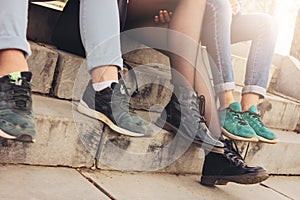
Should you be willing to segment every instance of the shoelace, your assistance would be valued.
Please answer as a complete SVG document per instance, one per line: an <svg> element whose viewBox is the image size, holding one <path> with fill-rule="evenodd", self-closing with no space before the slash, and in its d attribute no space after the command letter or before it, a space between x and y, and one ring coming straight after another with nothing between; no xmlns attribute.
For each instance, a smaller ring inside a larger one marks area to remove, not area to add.
<svg viewBox="0 0 300 200"><path fill-rule="evenodd" d="M25 78L21 78L21 81L22 85L16 85L13 83L11 83L9 88L8 90L12 91L10 96L8 100L16 102L15 103L15 107L19 109L23 109L23 110L27 109L27 102L30 101L30 84Z"/></svg>
<svg viewBox="0 0 300 200"><path fill-rule="evenodd" d="M247 125L247 122L243 119L242 114L242 113L229 108L227 108L233 115L234 118L237 119L239 124L242 125Z"/></svg>
<svg viewBox="0 0 300 200"><path fill-rule="evenodd" d="M189 108L193 111L194 111L192 115L198 120L194 121L194 123L199 124L203 122L205 122L205 120L203 116L201 116L199 108L199 98L195 95L197 94L193 94L192 100L193 99L191 102L191 108Z"/></svg>
<svg viewBox="0 0 300 200"><path fill-rule="evenodd" d="M255 119L262 128L264 126L262 121L260 115L252 112L247 111L245 112L249 114L248 115L252 116L251 117L255 118Z"/></svg>
<svg viewBox="0 0 300 200"><path fill-rule="evenodd" d="M114 98L118 101L120 102L123 107L128 108L128 111L133 114L136 114L134 109L131 103L129 102L128 97L129 97L127 89L123 80L121 79L120 78L119 83L120 85L115 88L115 91L114 89L116 95L114 95ZM121 90L124 89L124 91L122 94Z"/></svg>
<svg viewBox="0 0 300 200"><path fill-rule="evenodd" d="M247 164L244 161L244 159L240 154L238 150L238 148L235 142L231 140L225 140L226 148L225 152L225 156L236 166L244 166Z"/></svg>
<svg viewBox="0 0 300 200"><path fill-rule="evenodd" d="M200 118L200 122L202 122L206 124L206 120L204 116L205 114L205 102L206 104L205 99L206 98L202 95L201 95L197 97L199 108Z"/></svg>

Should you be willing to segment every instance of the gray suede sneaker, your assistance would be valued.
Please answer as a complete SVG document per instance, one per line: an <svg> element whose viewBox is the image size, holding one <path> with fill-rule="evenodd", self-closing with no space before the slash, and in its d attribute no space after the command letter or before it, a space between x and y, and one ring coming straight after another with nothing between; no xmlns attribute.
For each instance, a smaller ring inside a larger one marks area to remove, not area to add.
<svg viewBox="0 0 300 200"><path fill-rule="evenodd" d="M24 142L35 142L36 134L34 120L34 116L32 110L31 88L30 83L31 78L32 74L29 72L15 72L0 78L0 137L8 139L18 140Z"/></svg>
<svg viewBox="0 0 300 200"><path fill-rule="evenodd" d="M150 124L137 115L134 111L129 102L129 98L124 85L119 83L112 83L111 87L106 88L101 91L95 91L92 86L92 82L90 81L77 108L79 112L99 120L103 122L107 125L113 130L121 134L134 137L149 136L153 131Z"/></svg>

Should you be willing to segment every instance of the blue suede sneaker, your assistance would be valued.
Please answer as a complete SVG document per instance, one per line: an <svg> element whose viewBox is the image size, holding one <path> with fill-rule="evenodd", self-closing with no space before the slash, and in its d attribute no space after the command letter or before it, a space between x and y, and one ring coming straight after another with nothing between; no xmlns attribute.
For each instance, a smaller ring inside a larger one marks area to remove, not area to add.
<svg viewBox="0 0 300 200"><path fill-rule="evenodd" d="M227 137L234 140L244 141L251 142L258 142L258 138L255 132L249 124L243 119L241 106L239 102L233 102L233 103L229 105L229 107L224 110L220 110L218 114L219 114L220 124L221 122L222 130L223 134Z"/></svg>
<svg viewBox="0 0 300 200"><path fill-rule="evenodd" d="M279 141L275 133L273 132L264 125L258 111L257 107L254 105L252 105L249 109L248 111L243 112L243 117L253 129L258 136L259 141L272 144L278 143Z"/></svg>

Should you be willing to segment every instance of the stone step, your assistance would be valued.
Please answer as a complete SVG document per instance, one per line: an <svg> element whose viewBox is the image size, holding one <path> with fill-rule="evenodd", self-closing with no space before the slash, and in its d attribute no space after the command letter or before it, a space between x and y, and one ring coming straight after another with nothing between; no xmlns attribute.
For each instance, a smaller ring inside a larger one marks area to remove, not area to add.
<svg viewBox="0 0 300 200"><path fill-rule="evenodd" d="M246 159L247 163L254 165L260 165L267 169L268 173L273 174L296 175L300 175L300 155L294 152L300 151L300 134L293 132L282 131L278 130L274 130L278 136L280 141L278 144L274 144L250 143L248 153ZM238 145L243 151L242 155L244 155L247 144Z"/></svg>
<svg viewBox="0 0 300 200"><path fill-rule="evenodd" d="M85 123L85 121L79 121L75 124L72 112L72 106L71 102L59 100L51 98L33 95L33 101L37 134L37 141L34 143L24 143L0 139L0 163L21 163L35 165L60 166L83 167L92 167L94 163L94 156L83 146L78 133L77 127L82 128L86 131L89 131L88 126L89 122ZM93 130L96 135L97 130Z"/></svg>
<svg viewBox="0 0 300 200"><path fill-rule="evenodd" d="M33 144L22 143L1 139L0 146L0 163L26 164L35 165L58 166L82 167L126 171L155 171L179 174L200 174L204 156L204 151L183 141L164 130L157 129L156 133L153 137L135 138L123 136L113 132L98 121L82 115L78 113L75 109L76 102L64 101L51 98L34 95L34 110L36 114L37 138L37 142ZM274 145L254 143L250 145L249 152L247 158L248 162L254 165L263 165L268 169L269 173L276 174L300 174L299 156L294 153L300 150L300 135L292 132L287 132L275 130L278 134L280 140L279 144ZM138 113L151 121L155 121L159 114L154 112L143 112Z"/></svg>
<svg viewBox="0 0 300 200"><path fill-rule="evenodd" d="M86 85L90 77L87 71L86 62L81 58L65 52L42 46L32 43L33 50L34 54L29 61L33 74L33 91L44 93L48 93L52 91L53 95L63 99L72 99L79 100L83 93ZM160 111L169 101L173 87L170 83L170 69L167 63L166 57L154 50L149 48L144 50L150 58L147 62L151 61L154 63L138 64L144 59L145 55L143 51L134 51L124 56L126 60L136 59L129 62L134 68L137 78L138 85L140 88L140 93L136 97L132 98L132 102L135 108L143 110ZM300 131L299 102L295 100L276 96L272 94L268 94L266 100L261 104L260 108L266 124L273 128L295 131ZM131 76L125 74L123 79L127 80L127 86L132 88L135 86L130 80ZM237 57L232 58L238 63L245 63L245 59ZM241 95L236 95L238 100ZM236 91L240 91L239 86ZM56 66L56 72L53 71ZM235 66L235 70L239 69ZM275 73L275 67L273 73Z"/></svg>
<svg viewBox="0 0 300 200"><path fill-rule="evenodd" d="M134 68L136 72L139 86L140 86L140 94L131 99L134 106L138 109L146 110L157 111L161 112L164 107L168 102L171 96L172 86L170 83L170 73L167 73L168 69L163 68L159 68L159 64L151 67L143 65L138 65ZM258 106L262 117L264 122L267 126L272 128L293 131L299 131L300 113L300 102L288 99L269 93L268 93L265 99ZM237 85L234 95L236 100L240 102L241 96L241 87Z"/></svg>
<svg viewBox="0 0 300 200"><path fill-rule="evenodd" d="M168 144L173 138L171 134L164 130L157 129L155 136L147 138L134 138L122 136L113 132L107 128L104 128L102 123L79 113L75 110L76 102L69 101L34 95L33 97L35 117L37 133L37 140L35 144L28 143L24 143L0 139L0 163L25 164L35 165L56 166L85 167L90 168L95 166L95 159L97 168L112 168L122 170L145 171L159 170L163 172L182 173L199 173L201 163L191 161L196 159L200 150L185 144L177 140L173 140L182 145L175 145L175 143ZM180 157L183 154L187 156Z"/></svg>
<svg viewBox="0 0 300 200"><path fill-rule="evenodd" d="M258 106L259 111L265 125L271 128L279 129L280 130L297 131L300 118L300 104L297 102L287 99L281 97L270 93L268 93L265 98L265 99L260 102ZM234 91L234 96L237 101L240 101L241 97L241 92L242 88L237 86L235 92Z"/></svg>

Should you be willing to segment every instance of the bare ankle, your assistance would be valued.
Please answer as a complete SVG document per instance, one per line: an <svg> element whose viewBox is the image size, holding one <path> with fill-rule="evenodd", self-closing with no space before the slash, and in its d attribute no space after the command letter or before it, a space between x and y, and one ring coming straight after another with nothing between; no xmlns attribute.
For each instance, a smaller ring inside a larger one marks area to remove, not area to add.
<svg viewBox="0 0 300 200"><path fill-rule="evenodd" d="M118 67L113 65L111 66L104 66L98 67L93 69L91 73L92 82L95 83L107 81L118 81Z"/></svg>

